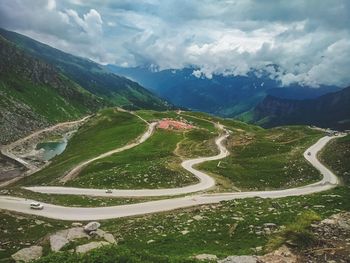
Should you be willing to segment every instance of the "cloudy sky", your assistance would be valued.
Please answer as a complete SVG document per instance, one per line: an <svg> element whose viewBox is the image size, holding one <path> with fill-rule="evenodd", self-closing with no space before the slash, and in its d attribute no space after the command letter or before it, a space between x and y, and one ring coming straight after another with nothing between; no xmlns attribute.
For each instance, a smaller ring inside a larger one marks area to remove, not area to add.
<svg viewBox="0 0 350 263"><path fill-rule="evenodd" d="M0 5L0 26L26 35L70 53L89 58L103 64L114 64L126 67L150 65L160 69L179 68L194 66L200 68L193 74L210 78L214 74L224 74L243 75L253 70L267 72L274 78L280 79L284 85L296 82L300 84L316 87L322 84L329 85L345 86L350 84L350 1L345 0L168 0L20 0L1 0Z"/></svg>

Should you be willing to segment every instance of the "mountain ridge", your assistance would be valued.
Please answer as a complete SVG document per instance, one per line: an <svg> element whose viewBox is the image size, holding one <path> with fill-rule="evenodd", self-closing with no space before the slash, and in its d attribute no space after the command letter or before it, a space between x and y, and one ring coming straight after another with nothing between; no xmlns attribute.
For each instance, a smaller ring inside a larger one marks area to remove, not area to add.
<svg viewBox="0 0 350 263"><path fill-rule="evenodd" d="M272 79L266 74L260 74L251 72L245 76L233 76L213 75L211 79L204 77L197 77L192 73L197 69L193 67L173 70L172 69L160 70L155 70L151 67L146 67L124 68L113 65L108 65L107 68L116 73L130 78L138 82L158 95L179 106L194 110L201 111L225 117L234 117L253 108L269 94L281 94L290 98L296 98L301 99L310 98L314 98L330 92L339 90L340 88L333 86L323 86L317 88L302 87L298 85L291 85L287 87L280 87L281 83L276 80Z"/></svg>
<svg viewBox="0 0 350 263"><path fill-rule="evenodd" d="M119 76L105 69L102 65L84 58L78 57L47 45L28 37L15 32L8 31L4 29L0 29L0 35L17 45L20 48L28 52L33 56L57 67L65 75L77 83L83 88L95 95L104 99L112 105L125 107L131 109L145 108L150 109L163 110L168 108L169 104L138 84L124 77Z"/></svg>
<svg viewBox="0 0 350 263"><path fill-rule="evenodd" d="M271 127L283 125L288 125L303 124L314 125L326 128L331 128L343 130L350 129L350 86L340 91L323 95L315 99L308 99L299 101L268 96L260 103L255 107L251 114L249 121L263 126L264 127Z"/></svg>

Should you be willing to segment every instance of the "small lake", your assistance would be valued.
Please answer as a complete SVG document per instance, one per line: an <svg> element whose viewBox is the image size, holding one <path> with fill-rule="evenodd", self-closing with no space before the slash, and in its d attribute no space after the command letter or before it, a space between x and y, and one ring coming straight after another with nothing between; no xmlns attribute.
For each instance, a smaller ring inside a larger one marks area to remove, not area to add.
<svg viewBox="0 0 350 263"><path fill-rule="evenodd" d="M43 155L43 159L45 160L49 160L56 156L60 154L64 151L66 147L68 142L67 139L65 139L61 141L47 142L45 142L37 144L36 149L37 150L42 149L44 150Z"/></svg>

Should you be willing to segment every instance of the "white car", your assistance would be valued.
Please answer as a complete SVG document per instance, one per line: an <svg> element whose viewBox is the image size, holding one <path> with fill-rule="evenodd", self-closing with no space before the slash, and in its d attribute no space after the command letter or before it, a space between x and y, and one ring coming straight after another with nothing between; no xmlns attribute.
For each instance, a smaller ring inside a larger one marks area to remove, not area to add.
<svg viewBox="0 0 350 263"><path fill-rule="evenodd" d="M105 189L105 193L109 193L108 194L112 193L112 190L111 189L107 189L106 191Z"/></svg>
<svg viewBox="0 0 350 263"><path fill-rule="evenodd" d="M30 208L33 209L37 210L41 210L45 207L43 205L37 202L33 202L31 203L30 204Z"/></svg>

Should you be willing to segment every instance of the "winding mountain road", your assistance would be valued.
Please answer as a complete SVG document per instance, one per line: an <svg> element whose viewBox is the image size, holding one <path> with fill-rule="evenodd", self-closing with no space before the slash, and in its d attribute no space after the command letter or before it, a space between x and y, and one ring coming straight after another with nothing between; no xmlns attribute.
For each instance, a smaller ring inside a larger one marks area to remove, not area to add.
<svg viewBox="0 0 350 263"><path fill-rule="evenodd" d="M209 157L202 157L183 161L181 165L183 168L191 173L199 179L199 183L183 187L173 188L151 189L124 190L118 189L111 189L113 193L106 193L104 189L81 188L54 186L44 186L24 187L25 189L36 192L48 194L62 194L81 195L109 197L139 197L162 196L178 195L192 193L206 190L214 186L215 186L215 181L212 177L201 171L195 169L192 167L203 162L223 159L230 154L222 143L230 134L225 130L225 134L217 138L215 142L219 150L219 154ZM102 158L121 151L121 148L101 155L88 161L87 161L73 169L70 173L78 171L88 164L95 160ZM154 128L153 123L149 130L142 137L143 139L139 140L137 144L139 144L151 135ZM123 150L131 148L128 144ZM224 128L219 125L220 130ZM135 144L131 147L137 146Z"/></svg>
<svg viewBox="0 0 350 263"><path fill-rule="evenodd" d="M252 197L271 198L278 198L290 196L297 196L315 193L331 189L335 187L339 184L338 178L317 159L317 153L332 139L342 135L330 137L328 136L322 138L304 152L304 156L314 167L320 171L323 176L322 181L305 186L282 190L266 191L240 192L209 194L200 194L182 197L146 202L127 205L120 205L116 206L87 208L67 207L43 203L46 209L40 210L30 210L29 205L33 200L8 196L0 196L0 209L4 209L28 214L32 214L60 220L99 220L139 215L167 211L199 205L217 203L223 201ZM216 182L208 175L203 172L196 170L193 166L202 162L212 160L217 160L226 157L229 153L222 142L228 135L227 133L216 140L216 144L221 152L217 156L199 158L185 161L182 163L183 167L192 173L200 179L200 183L189 187L193 187L198 186L195 190L201 187L212 187ZM77 188L65 188L67 192L58 192L64 194L78 194L83 195L86 190ZM48 187L26 188L39 192L54 193L55 188ZM160 189L160 191L165 190L167 195L178 194L188 188L177 188L175 192L168 192L174 189ZM159 190L152 190L147 189L138 191L145 191L146 195L151 192L154 197L154 192ZM99 193L92 189L92 193L87 195L102 195L101 189ZM117 190L120 191L129 191L134 197L136 190Z"/></svg>

